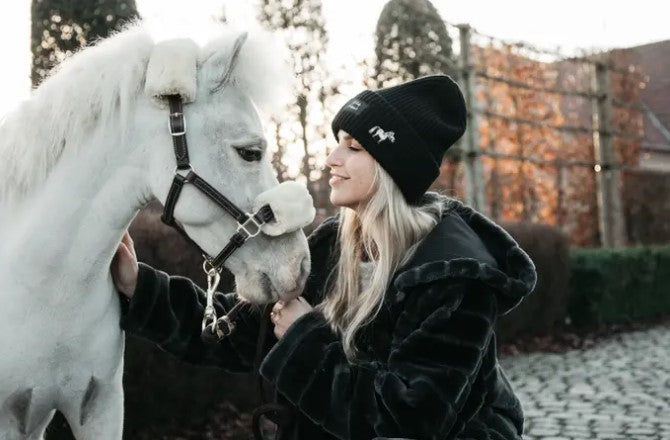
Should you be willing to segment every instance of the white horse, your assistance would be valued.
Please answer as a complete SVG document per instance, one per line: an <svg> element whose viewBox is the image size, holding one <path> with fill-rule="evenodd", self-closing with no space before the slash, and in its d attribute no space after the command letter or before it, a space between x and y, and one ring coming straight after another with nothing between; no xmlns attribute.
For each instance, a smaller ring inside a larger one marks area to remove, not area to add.
<svg viewBox="0 0 670 440"><path fill-rule="evenodd" d="M191 163L196 172L242 209L252 212L255 197L277 186L256 108L271 104L269 98L287 71L268 50L261 36L251 34L240 50L238 35L222 29L220 36L201 47L189 40L155 43L143 25L136 25L71 57L0 125L0 440L40 439L56 408L65 415L77 439L121 439L123 421L123 396L122 383L124 336L119 328L120 306L109 272L110 262L123 233L139 209L155 196L164 203L174 175L175 159L168 124L168 111L155 94L180 94L188 104L184 108ZM225 263L236 277L237 291L251 302L267 302L299 295L309 271L309 255L305 235L299 230L277 236L261 235L251 239ZM216 255L236 230L236 221L190 185L185 186L174 213L192 239L210 255Z"/></svg>

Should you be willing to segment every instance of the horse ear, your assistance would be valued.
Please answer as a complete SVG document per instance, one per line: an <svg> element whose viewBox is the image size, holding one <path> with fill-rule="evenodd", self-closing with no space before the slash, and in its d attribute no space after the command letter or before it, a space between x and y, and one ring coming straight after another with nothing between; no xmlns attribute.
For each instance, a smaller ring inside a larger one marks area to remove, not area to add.
<svg viewBox="0 0 670 440"><path fill-rule="evenodd" d="M190 39L177 39L157 43L152 50L147 67L145 86L145 94L163 104L165 95L180 95L185 103L193 102L196 97L196 79L197 59L199 50L196 44Z"/></svg>
<svg viewBox="0 0 670 440"><path fill-rule="evenodd" d="M204 65L209 70L213 72L220 72L220 74L211 75L214 79L212 82L210 91L213 94L224 88L229 82L238 60L241 49L248 36L248 32L242 32L235 40L233 45L232 52L224 51L218 51L205 61Z"/></svg>

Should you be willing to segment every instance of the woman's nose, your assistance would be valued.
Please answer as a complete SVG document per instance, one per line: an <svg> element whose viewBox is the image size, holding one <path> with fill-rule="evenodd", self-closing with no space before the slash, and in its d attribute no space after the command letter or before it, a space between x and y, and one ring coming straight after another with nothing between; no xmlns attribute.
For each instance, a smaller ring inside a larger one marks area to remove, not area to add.
<svg viewBox="0 0 670 440"><path fill-rule="evenodd" d="M326 165L332 168L334 166L342 166L342 162L338 154L339 147L335 147L327 157L326 160Z"/></svg>

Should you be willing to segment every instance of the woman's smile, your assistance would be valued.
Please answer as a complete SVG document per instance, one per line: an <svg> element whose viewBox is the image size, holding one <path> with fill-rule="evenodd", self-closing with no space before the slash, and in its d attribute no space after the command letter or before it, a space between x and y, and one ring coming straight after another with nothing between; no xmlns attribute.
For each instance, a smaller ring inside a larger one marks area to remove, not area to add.
<svg viewBox="0 0 670 440"><path fill-rule="evenodd" d="M360 143L342 129L338 131L338 145L329 155L326 160L326 164L330 169L329 185L331 189L330 200L333 205L355 209L369 199L373 191L373 184L375 173L375 160L363 147ZM343 184L348 180L348 185Z"/></svg>
<svg viewBox="0 0 670 440"><path fill-rule="evenodd" d="M346 180L348 180L348 179L338 175L333 174L329 180L329 185L333 186L334 185L341 183Z"/></svg>

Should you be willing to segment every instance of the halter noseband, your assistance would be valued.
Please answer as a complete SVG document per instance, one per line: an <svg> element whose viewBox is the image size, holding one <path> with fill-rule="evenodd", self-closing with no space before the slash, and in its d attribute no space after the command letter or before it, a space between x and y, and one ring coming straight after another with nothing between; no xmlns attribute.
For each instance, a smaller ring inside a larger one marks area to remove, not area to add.
<svg viewBox="0 0 670 440"><path fill-rule="evenodd" d="M246 213L208 183L196 173L190 163L186 138L186 131L182 100L180 95L166 95L170 107L169 121L169 130L172 137L175 157L177 165L174 171L174 177L166 200L164 209L161 219L164 223L176 229L188 241L197 247L204 257L203 269L207 275L208 279L207 304L202 324L203 336L210 338L216 335L217 339L223 338L231 333L235 326L232 320L243 303L239 302L226 315L217 319L215 310L213 306L213 294L219 282L220 273L224 263L230 256L250 238L257 236L261 231L261 227L265 224L275 220L274 214L270 206L266 204L255 213ZM183 228L174 217L174 210L184 184L191 184L202 192L217 205L230 214L238 222L237 231L232 235L227 245L213 258L188 236Z"/></svg>

